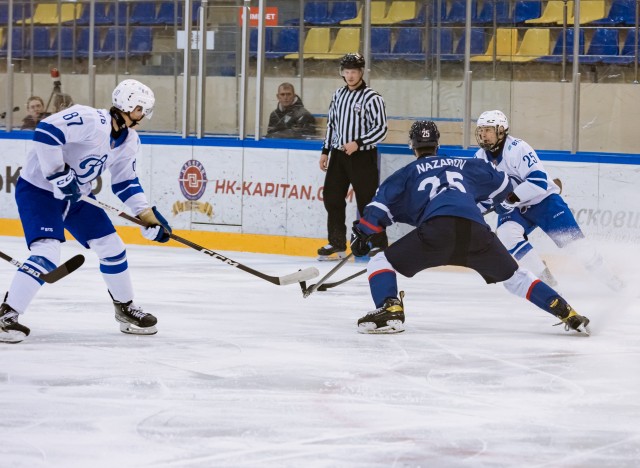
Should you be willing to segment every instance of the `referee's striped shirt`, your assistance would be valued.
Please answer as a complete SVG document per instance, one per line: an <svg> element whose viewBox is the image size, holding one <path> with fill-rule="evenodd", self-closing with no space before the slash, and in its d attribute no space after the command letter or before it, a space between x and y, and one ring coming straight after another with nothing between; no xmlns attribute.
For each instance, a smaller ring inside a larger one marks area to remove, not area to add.
<svg viewBox="0 0 640 468"><path fill-rule="evenodd" d="M360 150L372 149L385 138L388 130L385 106L383 98L363 81L359 87L352 91L346 85L335 92L329 108L326 134L323 146L322 153L328 154L333 147L339 149L344 145L352 141L357 141Z"/></svg>

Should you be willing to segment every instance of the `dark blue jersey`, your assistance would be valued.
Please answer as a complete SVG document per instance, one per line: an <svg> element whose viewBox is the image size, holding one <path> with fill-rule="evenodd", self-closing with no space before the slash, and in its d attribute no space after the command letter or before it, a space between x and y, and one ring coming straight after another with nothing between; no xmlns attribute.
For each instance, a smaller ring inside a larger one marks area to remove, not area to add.
<svg viewBox="0 0 640 468"><path fill-rule="evenodd" d="M416 227L428 219L438 216L454 216L468 219L486 225L477 203L490 199L499 204L513 189L507 175L496 170L491 164L479 159L455 158L443 156L431 156L420 158L395 172L381 184L374 198L364 211L360 224L367 233L377 232L395 222L402 222Z"/></svg>

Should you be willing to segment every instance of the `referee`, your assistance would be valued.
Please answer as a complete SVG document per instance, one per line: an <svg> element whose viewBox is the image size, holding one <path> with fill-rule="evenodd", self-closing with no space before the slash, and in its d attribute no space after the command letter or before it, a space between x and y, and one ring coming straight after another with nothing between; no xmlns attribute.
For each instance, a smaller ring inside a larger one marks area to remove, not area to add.
<svg viewBox="0 0 640 468"><path fill-rule="evenodd" d="M342 58L340 64L340 72L346 84L335 92L329 107L326 134L319 163L320 169L326 172L324 184L324 205L327 211L328 245L318 249L318 260L336 260L345 257L347 232L345 223L346 198L350 184L355 192L359 214L363 213L365 207L372 199L377 189L379 180L376 145L387 136L387 121L384 100L378 93L366 85L363 79L365 60L359 53L349 53ZM385 233L373 241L374 247L385 248L388 242Z"/></svg>

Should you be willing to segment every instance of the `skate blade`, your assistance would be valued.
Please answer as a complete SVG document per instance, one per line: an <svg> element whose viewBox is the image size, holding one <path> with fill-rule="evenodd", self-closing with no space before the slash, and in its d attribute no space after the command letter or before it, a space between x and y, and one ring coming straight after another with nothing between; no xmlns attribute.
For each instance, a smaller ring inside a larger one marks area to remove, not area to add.
<svg viewBox="0 0 640 468"><path fill-rule="evenodd" d="M578 329L578 331L583 333L587 336L589 336L591 335L591 331L588 325L589 323L588 319L586 322L586 323L580 325L580 326Z"/></svg>
<svg viewBox="0 0 640 468"><path fill-rule="evenodd" d="M399 320L387 320L387 326L383 327L377 327L374 322L364 322L358 325L358 332L365 334L391 334L400 333L405 330L404 323Z"/></svg>
<svg viewBox="0 0 640 468"><path fill-rule="evenodd" d="M22 332L14 330L7 330L9 331L2 330L0 333L0 342L5 343L13 344L21 342L25 339L27 335Z"/></svg>
<svg viewBox="0 0 640 468"><path fill-rule="evenodd" d="M128 323L124 323L120 322L120 331L125 334L142 335L153 335L157 333L157 328L154 326L144 328L135 326L135 325Z"/></svg>
<svg viewBox="0 0 640 468"><path fill-rule="evenodd" d="M332 254L327 256L323 255L319 255L317 258L318 261L339 261L343 259L347 256L346 252L342 252L340 253Z"/></svg>

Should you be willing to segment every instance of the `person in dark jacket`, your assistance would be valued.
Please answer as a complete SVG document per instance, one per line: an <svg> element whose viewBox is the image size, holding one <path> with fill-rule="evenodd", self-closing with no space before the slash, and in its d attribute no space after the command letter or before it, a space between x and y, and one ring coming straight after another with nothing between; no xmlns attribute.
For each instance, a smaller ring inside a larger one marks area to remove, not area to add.
<svg viewBox="0 0 640 468"><path fill-rule="evenodd" d="M45 113L45 107L44 102L42 98L38 96L30 96L27 101L27 110L28 114L22 119L21 129L34 130L39 122L43 119L51 115L50 113Z"/></svg>
<svg viewBox="0 0 640 468"><path fill-rule="evenodd" d="M276 96L278 100L278 106L270 115L266 138L285 138L296 139L314 137L316 132L315 119L307 109L305 109L301 99L297 96L293 85L285 82L280 85Z"/></svg>

